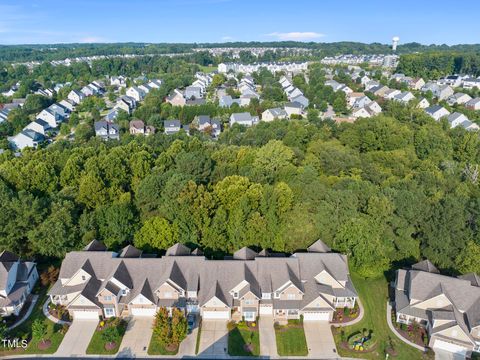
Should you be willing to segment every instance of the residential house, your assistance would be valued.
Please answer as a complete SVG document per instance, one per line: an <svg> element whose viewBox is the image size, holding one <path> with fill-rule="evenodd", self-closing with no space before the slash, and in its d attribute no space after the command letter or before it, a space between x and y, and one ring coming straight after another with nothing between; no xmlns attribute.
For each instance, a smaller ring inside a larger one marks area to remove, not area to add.
<svg viewBox="0 0 480 360"><path fill-rule="evenodd" d="M173 89L175 90L168 96L167 95L166 101L174 106L182 106L186 105L186 98L184 97L184 93L177 89Z"/></svg>
<svg viewBox="0 0 480 360"><path fill-rule="evenodd" d="M431 106L425 109L425 112L438 122L442 117L450 115L450 112L446 109L440 105L433 105L435 106Z"/></svg>
<svg viewBox="0 0 480 360"><path fill-rule="evenodd" d="M70 100L61 100L58 104L64 108L69 112L73 112L75 108L75 104Z"/></svg>
<svg viewBox="0 0 480 360"><path fill-rule="evenodd" d="M139 102L143 100L146 94L143 90L138 87L136 87L134 86L127 89L126 94L127 96L131 97L136 100L135 101Z"/></svg>
<svg viewBox="0 0 480 360"><path fill-rule="evenodd" d="M408 104L410 101L415 99L415 97L411 92L407 91L405 92L401 92L401 93L394 96L392 100L400 102L404 104Z"/></svg>
<svg viewBox="0 0 480 360"><path fill-rule="evenodd" d="M155 133L155 128L152 126L145 125L145 123L141 120L131 120L129 126L129 133L132 135L143 135L147 136Z"/></svg>
<svg viewBox="0 0 480 360"><path fill-rule="evenodd" d="M477 131L479 130L479 126L468 119L468 117L463 114L456 112L454 112L447 117L448 122L450 123L450 127L453 128L460 126L467 130L468 131Z"/></svg>
<svg viewBox="0 0 480 360"><path fill-rule="evenodd" d="M0 254L0 316L4 317L12 315L18 316L28 297L33 289L35 284L38 279L38 273L34 262L21 260L18 256L8 251L2 251Z"/></svg>
<svg viewBox="0 0 480 360"><path fill-rule="evenodd" d="M45 137L41 134L29 129L26 130L24 130L16 135L8 138L11 147L15 150L21 150L27 147L35 148L44 141L45 141Z"/></svg>
<svg viewBox="0 0 480 360"><path fill-rule="evenodd" d="M85 95L81 92L77 90L71 90L67 97L68 99L69 100L73 102L76 105L80 104L81 102L85 97Z"/></svg>
<svg viewBox="0 0 480 360"><path fill-rule="evenodd" d="M193 252L185 245L177 244L169 248L162 258L144 258L140 255L128 258L111 251L99 250L94 246L92 250L76 251L68 253L62 263L58 280L48 292L53 303L65 306L74 319L95 319L116 316L148 317L153 318L160 307L171 309L176 308L188 313L198 314L204 319L256 321L258 316L271 316L275 322L285 323L289 319L299 319L302 315L305 322L316 321L328 323L338 308L354 308L358 296L350 277L346 255L334 253L321 241L317 241L304 252L298 252L289 257L272 256L266 251L257 253L248 248L243 248L234 253L231 260L207 260L200 251Z"/></svg>
<svg viewBox="0 0 480 360"><path fill-rule="evenodd" d="M304 109L308 107L309 106L309 102L308 97L307 99L304 95L301 95L294 97L289 100L293 103L297 103L301 104Z"/></svg>
<svg viewBox="0 0 480 360"><path fill-rule="evenodd" d="M115 76L110 77L110 84L111 86L122 87L126 87L127 85L127 79L123 76L121 75L117 77Z"/></svg>
<svg viewBox="0 0 480 360"><path fill-rule="evenodd" d="M219 106L222 107L230 107L235 103L239 105L240 107L240 99L234 99L229 95L224 95L226 96L221 96L219 99Z"/></svg>
<svg viewBox="0 0 480 360"><path fill-rule="evenodd" d="M193 120L191 126L197 129L210 135L214 138L218 138L222 130L221 126L221 122L217 119L211 119L209 115L197 115Z"/></svg>
<svg viewBox="0 0 480 360"><path fill-rule="evenodd" d="M268 109L263 112L262 115L261 120L264 121L269 122L278 119L286 119L288 116L287 112L284 109L280 108L271 108L273 109Z"/></svg>
<svg viewBox="0 0 480 360"><path fill-rule="evenodd" d="M463 88L468 89L476 88L480 88L480 79L476 78L464 78L463 81L463 85L462 83Z"/></svg>
<svg viewBox="0 0 480 360"><path fill-rule="evenodd" d="M409 83L409 85L410 89L415 90L420 90L425 84L425 80L424 82L423 78L413 78Z"/></svg>
<svg viewBox="0 0 480 360"><path fill-rule="evenodd" d="M390 89L386 91L385 91L383 95L383 98L387 100L393 100L395 97L396 96L401 94L401 91L396 89Z"/></svg>
<svg viewBox="0 0 480 360"><path fill-rule="evenodd" d="M41 119L37 119L27 125L23 130L32 130L44 136L46 136L49 131L51 130L51 126L45 121Z"/></svg>
<svg viewBox="0 0 480 360"><path fill-rule="evenodd" d="M426 329L429 337L429 345L434 351L438 350L450 353L451 358L462 358L469 357L472 351L480 352L480 277L474 273L458 277L453 277L442 275L429 260L425 260L414 265L409 269L402 269L396 271L394 309L396 321L402 324L418 324Z"/></svg>
<svg viewBox="0 0 480 360"><path fill-rule="evenodd" d="M120 138L120 133L118 125L112 122L106 121L99 121L94 123L95 135L105 140L119 140Z"/></svg>
<svg viewBox="0 0 480 360"><path fill-rule="evenodd" d="M478 97L470 100L465 103L465 107L472 110L480 110L480 98Z"/></svg>
<svg viewBox="0 0 480 360"><path fill-rule="evenodd" d="M355 108L352 112L352 114L351 114L353 118L368 118L372 116L372 114L364 107L360 107L362 108Z"/></svg>
<svg viewBox="0 0 480 360"><path fill-rule="evenodd" d="M425 98L422 98L419 102L417 106L417 107L421 109L425 109L429 107L430 105L429 101Z"/></svg>
<svg viewBox="0 0 480 360"><path fill-rule="evenodd" d="M442 86L438 86L433 92L433 93L439 100L443 100L448 98L455 93L452 87L448 85L440 85Z"/></svg>
<svg viewBox="0 0 480 360"><path fill-rule="evenodd" d="M296 102L289 102L284 105L284 109L290 119L293 115L299 116L303 116L303 107L300 103Z"/></svg>
<svg viewBox="0 0 480 360"><path fill-rule="evenodd" d="M167 135L171 135L179 132L182 128L182 126L180 120L165 120L164 123L164 133Z"/></svg>
<svg viewBox="0 0 480 360"><path fill-rule="evenodd" d="M462 93L455 93L447 99L447 103L451 106L456 105L454 104L459 104L461 105L466 103L472 99L468 94Z"/></svg>
<svg viewBox="0 0 480 360"><path fill-rule="evenodd" d="M232 126L235 124L237 124L249 127L257 124L259 120L258 116L253 116L249 113L248 112L244 112L242 113L235 113L231 114L229 122L230 126Z"/></svg>

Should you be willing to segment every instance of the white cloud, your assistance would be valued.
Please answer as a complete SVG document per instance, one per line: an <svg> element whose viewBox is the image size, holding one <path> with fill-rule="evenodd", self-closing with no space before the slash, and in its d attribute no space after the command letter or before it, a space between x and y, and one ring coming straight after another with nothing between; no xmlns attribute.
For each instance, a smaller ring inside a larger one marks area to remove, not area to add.
<svg viewBox="0 0 480 360"><path fill-rule="evenodd" d="M99 43L106 42L106 39L101 37L95 36L85 36L87 37L82 37L80 40L81 43Z"/></svg>
<svg viewBox="0 0 480 360"><path fill-rule="evenodd" d="M266 36L271 37L277 38L279 40L290 40L299 41L312 40L324 37L326 35L325 34L314 32L289 32L285 33L277 32L272 32L274 33L266 34Z"/></svg>

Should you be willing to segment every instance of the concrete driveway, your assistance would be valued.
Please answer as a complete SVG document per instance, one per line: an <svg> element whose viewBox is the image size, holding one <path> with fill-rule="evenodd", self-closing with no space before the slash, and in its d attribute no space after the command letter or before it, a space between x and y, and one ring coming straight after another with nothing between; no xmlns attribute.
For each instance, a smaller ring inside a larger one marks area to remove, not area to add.
<svg viewBox="0 0 480 360"><path fill-rule="evenodd" d="M203 320L201 327L201 333L199 351L198 356L207 357L222 355L226 355L228 351L228 341L227 320Z"/></svg>
<svg viewBox="0 0 480 360"><path fill-rule="evenodd" d="M460 354L456 354L443 350L434 348L435 356L435 360L465 360L466 358L465 356Z"/></svg>
<svg viewBox="0 0 480 360"><path fill-rule="evenodd" d="M335 344L331 330L329 322L325 321L304 321L304 329L309 353L308 357L311 358L322 358L320 359L337 358L338 356Z"/></svg>
<svg viewBox="0 0 480 360"><path fill-rule="evenodd" d="M197 339L199 321L198 317L197 317L195 326L191 333L186 335L188 336L180 343L179 350L177 355L181 357L188 356L195 356L196 343Z"/></svg>
<svg viewBox="0 0 480 360"><path fill-rule="evenodd" d="M119 349L118 357L123 358L128 358L146 356L153 329L153 318L149 317L129 317L126 331Z"/></svg>
<svg viewBox="0 0 480 360"><path fill-rule="evenodd" d="M273 315L261 315L258 322L259 326L260 346L260 355L268 357L275 357L278 355L277 350L276 340L274 328Z"/></svg>
<svg viewBox="0 0 480 360"><path fill-rule="evenodd" d="M72 324L66 334L55 355L69 357L74 356L85 355L88 346L98 324L98 320L84 320L76 319L78 320L73 320Z"/></svg>

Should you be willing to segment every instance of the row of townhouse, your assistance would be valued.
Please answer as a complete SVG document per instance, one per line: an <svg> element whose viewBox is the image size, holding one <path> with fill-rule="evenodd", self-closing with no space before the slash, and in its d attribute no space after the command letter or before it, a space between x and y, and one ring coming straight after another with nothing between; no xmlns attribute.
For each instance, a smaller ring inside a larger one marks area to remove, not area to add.
<svg viewBox="0 0 480 360"><path fill-rule="evenodd" d="M138 102L143 101L145 97L151 90L160 88L162 84L162 80L157 79L153 79L155 80L152 80L147 83L142 84L138 86L133 86L127 89L126 91L126 95L132 98L136 101Z"/></svg>
<svg viewBox="0 0 480 360"><path fill-rule="evenodd" d="M166 97L165 101L175 106L180 106L201 105L205 103L204 97L206 94L207 90L211 83L213 78L210 74L196 73L195 77L195 81L189 86L182 90L178 89L174 89L172 93Z"/></svg>
<svg viewBox="0 0 480 360"><path fill-rule="evenodd" d="M288 99L291 103L298 103L305 109L309 106L309 102L308 98L306 98L302 91L293 85L290 79L285 76L282 76L279 80L280 83L284 92Z"/></svg>
<svg viewBox="0 0 480 360"><path fill-rule="evenodd" d="M416 323L426 328L429 338L428 346L435 350L450 352L456 358L469 358L473 351L480 352L480 277L476 274L472 273L456 277L442 275L430 261L424 260L407 269L397 270L394 286L394 302L395 318L398 323L405 324L411 324Z"/></svg>
<svg viewBox="0 0 480 360"><path fill-rule="evenodd" d="M305 71L308 69L308 62L266 62L262 63L247 64L235 63L220 63L218 66L218 72L221 73L230 73L228 72L250 74L256 72L262 68L266 68L268 70L273 73L280 72L297 73Z"/></svg>
<svg viewBox="0 0 480 360"><path fill-rule="evenodd" d="M258 94L256 86L253 77L249 75L245 75L237 84L237 90L241 95L237 98L233 98L232 96L225 93L225 89L220 89L216 92L219 99L219 107L230 107L234 104L238 104L240 106L248 106L253 98L260 99L260 95ZM232 78L236 79L233 75Z"/></svg>
<svg viewBox="0 0 480 360"><path fill-rule="evenodd" d="M35 262L24 261L14 254L8 251L2 251L0 254L0 316L4 317L13 315L18 316L28 297L33 289L35 284L38 279L38 274Z"/></svg>
<svg viewBox="0 0 480 360"><path fill-rule="evenodd" d="M220 119L216 118L212 118L208 115L197 115L195 117L190 125L182 125L180 120L164 120L164 133L168 135L176 134L182 129L189 135L191 129L195 129L199 131L209 135L214 139L218 138L222 131L222 123Z"/></svg>
<svg viewBox="0 0 480 360"><path fill-rule="evenodd" d="M424 109L427 114L435 120L438 121L443 118L446 118L451 128L454 128L458 126L464 127L463 128L468 131L476 131L480 130L479 125L469 120L467 116L463 114L458 112L450 113L447 109L440 105L433 105Z"/></svg>
<svg viewBox="0 0 480 360"><path fill-rule="evenodd" d="M21 150L27 147L35 148L40 144L46 140L49 135L58 131L60 124L69 118L73 105L67 101L60 101L62 102L52 104L37 115L35 120L31 122L19 133L14 136L8 138L11 147L16 150Z"/></svg>
<svg viewBox="0 0 480 360"><path fill-rule="evenodd" d="M68 253L62 263L58 280L49 291L51 302L65 306L74 319L97 319L101 316L106 318L114 316L154 317L160 306L169 309L178 308L186 312L199 314L203 319L215 319L255 321L258 316L271 315L277 323L291 319L298 319L302 314L304 321L331 321L336 308L354 307L358 296L349 275L347 256L332 252L322 241L317 241L304 252L298 252L288 257L271 255L266 251L257 253L248 248L243 248L233 254L233 258L222 260L207 260L199 249L193 251L181 244L177 244L168 249L165 256L158 258L141 257L143 253L130 246L117 253L106 250L101 243L95 242L88 245L85 250Z"/></svg>
<svg viewBox="0 0 480 360"><path fill-rule="evenodd" d="M383 54L364 55L360 54L357 55L353 54L345 54L331 57L326 57L321 60L321 63L327 65L356 65L360 64L367 63L373 66L382 66L388 68L394 68L398 65L399 55Z"/></svg>

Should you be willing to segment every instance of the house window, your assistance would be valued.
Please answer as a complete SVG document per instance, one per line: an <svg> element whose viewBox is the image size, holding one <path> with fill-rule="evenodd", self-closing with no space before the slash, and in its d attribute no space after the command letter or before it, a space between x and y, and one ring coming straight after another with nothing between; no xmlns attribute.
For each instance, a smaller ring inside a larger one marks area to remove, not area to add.
<svg viewBox="0 0 480 360"><path fill-rule="evenodd" d="M112 296L108 295L106 296L104 296L104 301L112 301Z"/></svg>
<svg viewBox="0 0 480 360"><path fill-rule="evenodd" d="M127 289L123 289L122 292L122 296L126 296L128 292L128 290Z"/></svg>
<svg viewBox="0 0 480 360"><path fill-rule="evenodd" d="M104 309L105 313L106 318L107 317L111 317L115 316L115 312L114 308L106 308Z"/></svg>
<svg viewBox="0 0 480 360"><path fill-rule="evenodd" d="M271 293L262 293L262 299L271 299Z"/></svg>
<svg viewBox="0 0 480 360"><path fill-rule="evenodd" d="M84 282L86 279L87 278L83 275L82 274L81 278Z"/></svg>
<svg viewBox="0 0 480 360"><path fill-rule="evenodd" d="M143 297L139 297L138 301L139 299L139 303L143 303L144 301Z"/></svg>
<svg viewBox="0 0 480 360"><path fill-rule="evenodd" d="M239 294L237 293L239 292L233 292L233 297L234 299L238 299Z"/></svg>
<svg viewBox="0 0 480 360"><path fill-rule="evenodd" d="M250 299L246 299L245 301L245 305L252 305L254 304L254 300Z"/></svg>
<svg viewBox="0 0 480 360"><path fill-rule="evenodd" d="M275 292L274 294L274 298L279 299L280 297L280 292Z"/></svg>
<svg viewBox="0 0 480 360"><path fill-rule="evenodd" d="M291 310L288 310L288 315L296 315L298 314L298 310L293 309L289 309Z"/></svg>
<svg viewBox="0 0 480 360"><path fill-rule="evenodd" d="M165 292L164 295L165 298L171 298L172 296L172 292Z"/></svg>
<svg viewBox="0 0 480 360"><path fill-rule="evenodd" d="M290 300L295 300L295 294L287 294L287 299Z"/></svg>

